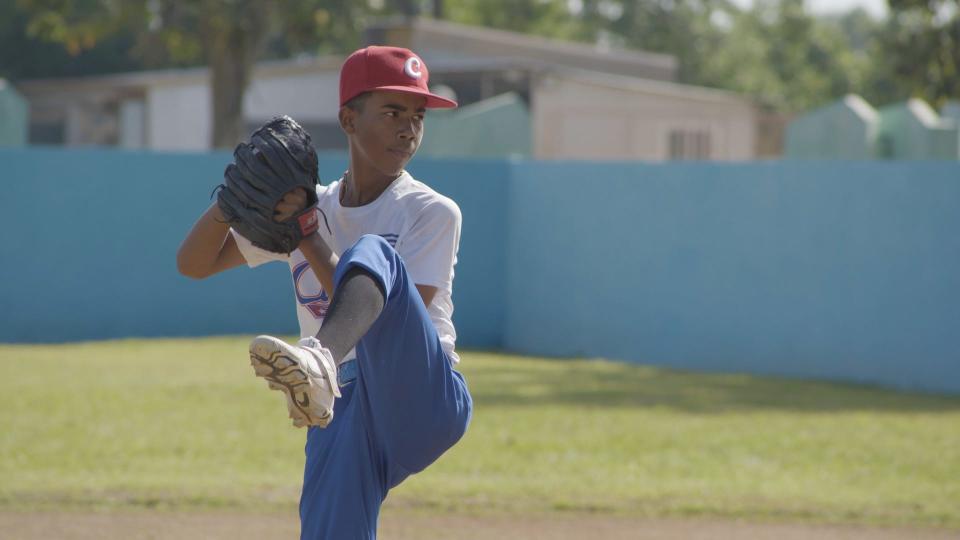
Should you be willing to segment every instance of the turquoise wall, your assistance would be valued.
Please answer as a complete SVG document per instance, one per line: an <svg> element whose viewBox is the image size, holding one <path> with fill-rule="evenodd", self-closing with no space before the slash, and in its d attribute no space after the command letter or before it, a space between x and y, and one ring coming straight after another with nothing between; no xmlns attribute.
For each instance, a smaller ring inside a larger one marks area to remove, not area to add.
<svg viewBox="0 0 960 540"><path fill-rule="evenodd" d="M183 278L176 272L175 255L181 239L209 202L210 192L221 176L228 154L159 154L97 150L0 150L0 163L5 195L0 201L0 223L5 237L0 300L3 308L0 336L1 341L66 341L128 336L171 336L254 331L257 326L271 332L290 331L296 318L289 305L290 287L281 267L236 272L214 277L207 284Z"/></svg>
<svg viewBox="0 0 960 540"><path fill-rule="evenodd" d="M599 356L691 369L822 377L957 392L960 386L960 163L826 163L782 162L738 164L518 163L510 192L508 310L504 348L525 353L564 356Z"/></svg>
<svg viewBox="0 0 960 540"><path fill-rule="evenodd" d="M413 160L408 168L411 174L457 202L461 209L463 218L460 249L455 270L454 305L454 320L458 334L458 344L469 347L501 348L508 301L506 297L506 282L511 266L506 259L505 240L508 234L507 201L513 165L511 161L497 160L466 159L454 160L418 158Z"/></svg>
<svg viewBox="0 0 960 540"><path fill-rule="evenodd" d="M436 160L417 158L410 172L459 202L464 218L461 253L456 271L455 316L461 345L554 356L598 356L682 368L829 378L937 391L960 392L960 167L960 163L800 162L668 164ZM229 154L163 154L100 150L0 149L0 177L6 193L0 201L0 224L5 246L0 273L0 342L49 342L129 336L172 336L262 332L296 333L290 276L283 264L237 270L200 282L177 275L174 252L220 178ZM321 156L321 174L326 180L340 174L347 163L341 154Z"/></svg>
<svg viewBox="0 0 960 540"><path fill-rule="evenodd" d="M200 282L186 278L176 272L175 254L184 235L210 202L211 189L221 181L223 168L232 156L226 152L206 154L168 154L108 150L0 149L0 178L5 190L0 202L0 220L4 249L0 271L0 342L52 342L134 336L188 336L233 333L298 333L289 270L278 262L254 269L242 268ZM464 217L460 263L457 268L456 321L466 346L496 347L500 344L505 266L501 257L508 165L503 162L456 162L430 161L410 168L415 175L438 179L434 186L458 200ZM325 181L339 176L346 167L345 156L327 153L320 158L320 174Z"/></svg>

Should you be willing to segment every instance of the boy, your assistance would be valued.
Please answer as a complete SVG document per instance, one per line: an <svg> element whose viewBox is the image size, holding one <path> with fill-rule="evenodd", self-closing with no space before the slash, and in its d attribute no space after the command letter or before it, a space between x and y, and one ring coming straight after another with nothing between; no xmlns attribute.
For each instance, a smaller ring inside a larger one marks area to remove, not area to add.
<svg viewBox="0 0 960 540"><path fill-rule="evenodd" d="M453 274L462 217L455 203L412 178L404 169L421 142L425 109L455 107L457 103L428 92L428 69L418 56L406 49L374 46L353 52L341 68L339 122L348 139L350 164L342 179L317 189L320 231L305 237L289 256L263 251L229 228L215 203L196 222L178 252L178 269L188 277L203 278L247 262L251 267L273 260L284 260L291 266L302 338L295 348L271 336L258 336L249 347L255 373L267 380L270 388L284 392L294 426L307 426L306 462L300 506L301 538L320 539L375 538L379 508L388 491L410 475L424 469L461 438L471 417L472 401L462 376L452 368L457 361L451 299ZM275 210L275 220L285 220L303 210L308 198L303 190L289 192Z"/></svg>

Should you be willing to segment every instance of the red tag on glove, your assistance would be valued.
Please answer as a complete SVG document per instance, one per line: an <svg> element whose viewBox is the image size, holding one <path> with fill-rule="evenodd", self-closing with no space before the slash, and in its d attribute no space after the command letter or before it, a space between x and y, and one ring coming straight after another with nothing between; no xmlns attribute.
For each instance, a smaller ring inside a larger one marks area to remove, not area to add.
<svg viewBox="0 0 960 540"><path fill-rule="evenodd" d="M318 227L318 219L316 207L310 207L303 213L298 216L297 219L303 238L317 231Z"/></svg>

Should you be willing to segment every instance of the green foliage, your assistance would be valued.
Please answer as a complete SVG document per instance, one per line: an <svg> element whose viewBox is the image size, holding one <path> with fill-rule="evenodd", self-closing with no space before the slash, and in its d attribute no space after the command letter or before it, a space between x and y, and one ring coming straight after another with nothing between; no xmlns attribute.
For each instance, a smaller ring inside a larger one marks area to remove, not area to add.
<svg viewBox="0 0 960 540"><path fill-rule="evenodd" d="M960 99L960 0L889 0L891 15L879 38L880 42L878 49L882 61L877 65L887 79L893 81L891 94L895 94L901 99L909 95L923 98L935 106L939 106L949 99Z"/></svg>
<svg viewBox="0 0 960 540"><path fill-rule="evenodd" d="M817 19L806 13L801 0L758 0L752 9L734 14L730 28L700 73L700 83L732 90L752 96L760 103L778 110L796 112L820 105L854 91L863 69L863 62L851 52L851 44L840 26Z"/></svg>
<svg viewBox="0 0 960 540"><path fill-rule="evenodd" d="M28 13L30 17L26 29L28 35L62 44L72 56L77 56L81 51L91 49L103 37L113 35L125 29L137 28L144 19L146 8L145 2L129 2L118 0L16 0L16 4L22 12Z"/></svg>
<svg viewBox="0 0 960 540"><path fill-rule="evenodd" d="M370 6L339 0L305 0L277 3L264 0L17 0L18 12L26 16L27 36L62 45L70 55L76 56L117 35L129 33L137 41L129 53L147 67L171 67L205 63L210 66L213 110L212 147L229 148L243 138L244 120L241 116L243 97L250 80L254 62L265 55L270 36L280 36L287 41L287 54L297 49L312 46L315 52L332 43L347 47L357 43L359 12L355 5ZM334 14L345 19L335 21Z"/></svg>
<svg viewBox="0 0 960 540"><path fill-rule="evenodd" d="M466 438L434 465L391 492L390 500L399 506L466 513L548 513L576 511L653 516L724 516L736 518L960 527L960 437L960 398L896 392L860 386L737 375L691 373L601 361L559 361L467 352L461 364L475 399L474 417ZM282 398L253 376L246 357L245 337L186 340L138 340L43 346L0 345L0 509L179 508L291 509L296 505L302 473L304 432L290 427Z"/></svg>
<svg viewBox="0 0 960 540"><path fill-rule="evenodd" d="M802 0L758 0L752 9L742 10L726 0L676 0L669 2L618 0L583 0L571 11L568 2L527 0L522 2L455 0L445 4L447 17L457 22L489 26L559 38L639 49L673 55L678 61L679 82L717 87L742 93L770 108L790 112L799 111L828 102L850 92L862 92L868 81L876 85L881 78L870 73L870 54L879 25L862 10L853 12L837 20L813 17L805 11Z"/></svg>
<svg viewBox="0 0 960 540"><path fill-rule="evenodd" d="M376 6L375 2L348 0L300 0L295 2L285 2L283 8L278 14L279 22L271 36L268 50L265 56L271 58L287 58L299 54L329 54L333 53L346 54L360 47L362 33L368 24L379 17L390 17L400 12L395 2L384 2Z"/></svg>
<svg viewBox="0 0 960 540"><path fill-rule="evenodd" d="M679 78L680 82L698 83L702 69L723 38L723 31L712 21L715 16L729 12L730 8L726 2L711 0L678 0L671 2L643 2L623 1L612 3L601 0L585 2L585 14L593 22L594 31L602 38L608 39L617 44L638 49L670 54L677 58L679 65Z"/></svg>
<svg viewBox="0 0 960 540"><path fill-rule="evenodd" d="M252 21L267 24L265 46L257 52L259 58L286 58L299 54L346 53L359 46L361 33L372 17L388 16L397 12L391 3L375 9L368 3L349 0L300 0L283 2L282 9L276 4L259 0L124 0L18 0L0 3L0 44L8 45L0 51L0 74L16 79L26 78L94 74L121 71L195 66L210 62L203 38L209 36L208 31L235 27L244 32Z"/></svg>
<svg viewBox="0 0 960 540"><path fill-rule="evenodd" d="M136 39L130 30L123 29L97 43L91 48L72 56L63 45L49 41L28 32L30 20L29 14L12 2L0 2L0 77L15 80L33 78L72 76L137 70L143 67L130 53Z"/></svg>
<svg viewBox="0 0 960 540"><path fill-rule="evenodd" d="M547 37L574 39L578 37L577 23L567 7L566 0L446 0L443 5L446 18L459 23L539 35Z"/></svg>
<svg viewBox="0 0 960 540"><path fill-rule="evenodd" d="M728 89L751 97L764 106L786 112L799 112L828 102L854 91L877 105L918 95L937 105L960 94L960 0L891 0L888 21L876 21L861 9L840 16L814 17L805 10L803 0L756 0L752 8L744 11L728 0L579 0L443 0L442 15L451 21L602 45L623 46L673 55L678 61L678 79L682 82ZM256 58L287 58L300 54L346 53L360 45L363 28L374 19L405 13L422 13L422 7L436 3L417 0L293 0L279 4L249 0L18 0L0 5L0 75L16 78L197 65L210 62L209 46L201 40L211 29L235 27L242 30L253 21L266 23L266 36ZM269 8L246 22L234 15L251 12L252 7Z"/></svg>

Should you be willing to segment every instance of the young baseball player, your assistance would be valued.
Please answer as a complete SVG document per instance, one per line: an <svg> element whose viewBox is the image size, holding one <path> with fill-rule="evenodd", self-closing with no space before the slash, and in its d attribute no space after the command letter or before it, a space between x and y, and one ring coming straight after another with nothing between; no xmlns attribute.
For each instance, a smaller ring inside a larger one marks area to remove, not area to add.
<svg viewBox="0 0 960 540"><path fill-rule="evenodd" d="M290 265L302 338L295 347L270 336L257 336L249 347L255 373L284 394L295 426L308 426L305 470L300 505L301 539L375 538L379 509L389 490L408 476L424 469L463 436L471 415L472 401L462 376L452 368L457 362L451 293L461 222L458 205L411 177L404 169L421 142L425 109L455 107L457 103L429 92L427 66L410 50L391 47L369 47L352 53L341 68L339 122L349 142L349 168L341 179L316 190L318 232L305 236L288 256L261 249L231 229L217 203L212 205L191 229L178 252L178 267L183 274L200 279L245 263L252 267L279 259ZM275 220L283 221L300 215L313 199L303 190L293 190L275 206Z"/></svg>

